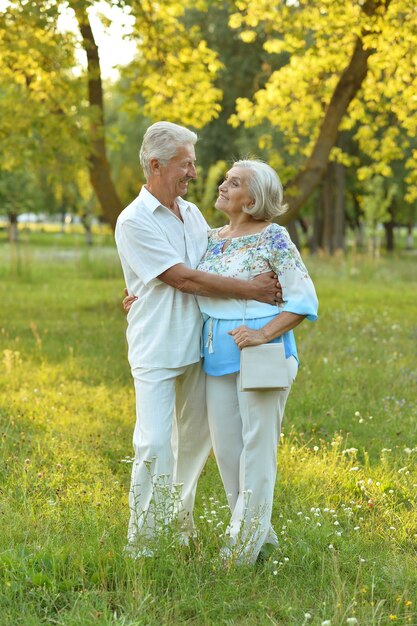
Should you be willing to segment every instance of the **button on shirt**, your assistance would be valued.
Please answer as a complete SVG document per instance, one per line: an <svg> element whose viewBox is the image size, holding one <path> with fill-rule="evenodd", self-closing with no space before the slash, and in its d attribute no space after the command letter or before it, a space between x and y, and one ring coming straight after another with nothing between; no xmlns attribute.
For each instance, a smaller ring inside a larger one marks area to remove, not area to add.
<svg viewBox="0 0 417 626"><path fill-rule="evenodd" d="M138 300L134 302L127 316L128 326L127 330L128 356L131 368L176 368L196 362L201 358L201 343L202 317L195 296L183 293L159 280L157 276L176 264L184 264L191 268L196 268L207 247L208 224L196 206L178 197L177 201L183 222L156 199L144 186L139 195L118 217L115 233L116 243L128 292L137 296Z"/></svg>

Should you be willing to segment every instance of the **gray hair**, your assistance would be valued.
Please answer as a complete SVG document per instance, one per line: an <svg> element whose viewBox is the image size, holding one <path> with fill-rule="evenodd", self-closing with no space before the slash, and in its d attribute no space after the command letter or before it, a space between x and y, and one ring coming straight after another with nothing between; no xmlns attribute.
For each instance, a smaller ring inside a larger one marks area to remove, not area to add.
<svg viewBox="0 0 417 626"><path fill-rule="evenodd" d="M191 143L193 146L197 141L197 134L190 130L177 124L166 121L160 121L150 126L145 133L140 150L139 155L140 163L146 178L151 174L150 163L151 159L157 159L161 165L166 165L170 159L176 155L178 149L186 144Z"/></svg>
<svg viewBox="0 0 417 626"><path fill-rule="evenodd" d="M249 207L244 207L243 211L247 213L257 220L270 220L286 212L289 207L283 201L283 187L279 177L275 170L267 164L257 159L244 159L233 162L233 166L249 169L248 184L249 192L254 202L253 206Z"/></svg>

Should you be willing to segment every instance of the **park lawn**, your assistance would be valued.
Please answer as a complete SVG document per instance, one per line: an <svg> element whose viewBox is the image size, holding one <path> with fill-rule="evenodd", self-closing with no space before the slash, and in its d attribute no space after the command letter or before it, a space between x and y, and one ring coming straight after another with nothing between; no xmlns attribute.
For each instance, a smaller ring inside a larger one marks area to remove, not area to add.
<svg viewBox="0 0 417 626"><path fill-rule="evenodd" d="M279 453L279 468L273 522L280 538L280 548L269 562L255 567L225 568L217 556L228 517L225 498L213 458L208 461L199 485L195 518L199 533L191 549L180 548L169 536L161 541L161 553L153 559L131 561L123 555L128 515L127 505L134 419L134 395L126 356L124 315L120 306L124 281L113 246L102 246L88 250L80 243L76 246L25 244L11 252L4 242L0 248L0 410L1 429L0 494L0 623L5 626L66 625L240 625L417 624L417 526L416 522L417 390L417 287L415 279L415 255L376 260L305 258L320 296L320 319L316 324L304 323L296 332L302 366L289 399Z"/></svg>

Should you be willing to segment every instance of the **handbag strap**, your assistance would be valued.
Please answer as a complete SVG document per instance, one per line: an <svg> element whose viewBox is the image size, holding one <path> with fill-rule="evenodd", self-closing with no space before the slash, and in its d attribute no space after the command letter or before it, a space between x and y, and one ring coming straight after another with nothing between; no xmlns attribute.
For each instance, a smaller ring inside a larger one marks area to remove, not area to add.
<svg viewBox="0 0 417 626"><path fill-rule="evenodd" d="M259 243L263 234L269 227L269 225L261 231L260 232L257 239L255 244L252 249L250 268L248 279L248 281L251 279L252 275L253 265L255 257L256 252L258 248ZM247 300L245 299L244 309L242 321L242 325L244 325L246 318Z"/></svg>

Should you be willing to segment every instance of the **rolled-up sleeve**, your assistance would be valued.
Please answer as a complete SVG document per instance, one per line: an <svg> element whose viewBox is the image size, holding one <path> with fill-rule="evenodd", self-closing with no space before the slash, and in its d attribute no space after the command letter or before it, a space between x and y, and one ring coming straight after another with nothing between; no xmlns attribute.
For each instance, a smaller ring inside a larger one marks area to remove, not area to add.
<svg viewBox="0 0 417 626"><path fill-rule="evenodd" d="M128 219L117 225L116 232L116 243L119 251L131 269L143 282L146 286L152 280L171 267L184 262L178 253L168 240L166 236L162 231L144 223L140 224L133 220Z"/></svg>
<svg viewBox="0 0 417 626"><path fill-rule="evenodd" d="M296 247L292 241L286 229L277 225L274 225L268 229L268 239L267 244L269 265L277 274L282 288L283 304L279 310L304 315L310 322L318 319L318 300L314 285Z"/></svg>

